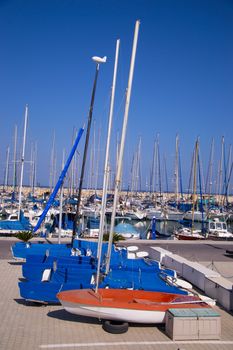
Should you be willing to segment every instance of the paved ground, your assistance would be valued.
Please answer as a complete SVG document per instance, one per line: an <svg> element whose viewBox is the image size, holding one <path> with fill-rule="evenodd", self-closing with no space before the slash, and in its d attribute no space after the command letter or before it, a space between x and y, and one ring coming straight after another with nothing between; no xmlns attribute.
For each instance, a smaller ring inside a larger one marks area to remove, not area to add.
<svg viewBox="0 0 233 350"><path fill-rule="evenodd" d="M131 349L138 350L182 350L207 350L214 349L228 350L233 349L233 319L232 314L228 313L216 306L216 310L221 314L222 324L222 336L221 341L196 341L174 342L165 334L164 327L151 325L147 326L139 325L131 325L127 333L119 335L115 335L107 333L103 330L100 322L96 320L80 317L69 314L58 305L46 306L36 306L21 299L19 293L17 284L18 280L21 276L21 264L11 259L10 250L10 242L5 239L0 239L0 274L2 282L0 285L0 305L1 311L0 334L0 349L6 350L61 349L98 349L111 350L116 349L127 350Z"/></svg>

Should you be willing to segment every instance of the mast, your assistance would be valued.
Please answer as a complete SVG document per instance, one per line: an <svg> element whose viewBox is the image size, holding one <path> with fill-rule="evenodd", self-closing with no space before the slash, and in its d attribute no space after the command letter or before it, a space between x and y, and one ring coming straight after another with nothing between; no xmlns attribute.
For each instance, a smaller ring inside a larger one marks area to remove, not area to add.
<svg viewBox="0 0 233 350"><path fill-rule="evenodd" d="M50 169L50 191L51 193L54 186L54 174L55 168L54 170L55 162L55 130L53 134L52 148L51 152Z"/></svg>
<svg viewBox="0 0 233 350"><path fill-rule="evenodd" d="M61 242L61 236L62 222L63 200L64 184L64 180L61 185L60 192L60 197L59 214L59 220L58 237L58 244L62 243ZM63 149L62 164L62 169L64 168L65 156L65 149Z"/></svg>
<svg viewBox="0 0 233 350"><path fill-rule="evenodd" d="M94 102L96 89L98 76L99 71L100 63L105 63L106 61L106 57L102 58L100 58L95 56L91 58L96 62L96 68L94 82L92 92L90 107L89 112L87 130L85 143L84 150L82 165L80 178L78 196L76 212L74 219L73 225L72 242L73 243L76 234L77 222L80 216L80 208L81 198L83 183L84 174L88 148L90 132L91 127Z"/></svg>
<svg viewBox="0 0 233 350"><path fill-rule="evenodd" d="M197 159L198 167L199 184L200 190L200 201L202 217L202 223L201 221L202 227L201 232L204 233L204 211L203 204L202 187L201 170L200 154L199 147L198 149Z"/></svg>
<svg viewBox="0 0 233 350"><path fill-rule="evenodd" d="M206 178L205 191L208 196L208 207L210 207L210 197L212 193L212 189L213 181L212 177L213 171L213 164L214 146L214 140L212 137L211 145L209 161L208 167L207 174Z"/></svg>
<svg viewBox="0 0 233 350"><path fill-rule="evenodd" d="M34 156L34 162L33 166L34 164L33 173L33 197L34 195L34 191L36 186L37 180L37 142L35 143Z"/></svg>
<svg viewBox="0 0 233 350"><path fill-rule="evenodd" d="M181 198L183 201L183 191L182 176L181 161L180 151L180 147L178 151L179 163L179 171L180 177L179 175L180 181L180 190Z"/></svg>
<svg viewBox="0 0 233 350"><path fill-rule="evenodd" d="M229 183L231 175L231 171L232 159L232 145L230 145L229 149L227 165L227 173L226 190L226 205L228 205L228 201L229 189Z"/></svg>
<svg viewBox="0 0 233 350"><path fill-rule="evenodd" d="M224 149L224 137L222 137L221 146L221 154L219 166L219 174L218 183L218 187L219 203L221 198L222 192L222 185L223 169L223 165Z"/></svg>
<svg viewBox="0 0 233 350"><path fill-rule="evenodd" d="M156 139L154 142L153 154L152 165L151 171L150 188L150 192L152 192L152 197L155 190L155 168L156 164L155 166L156 160L155 162L156 152Z"/></svg>
<svg viewBox="0 0 233 350"><path fill-rule="evenodd" d="M16 159L17 143L17 125L15 125L14 138L14 145L13 162L13 183L12 181L13 187L13 193L15 194L16 187L17 183L17 174Z"/></svg>
<svg viewBox="0 0 233 350"><path fill-rule="evenodd" d="M140 167L141 151L141 137L140 135L139 141L137 153L136 160L136 180L135 189L137 195L138 190L142 189L141 188L140 179Z"/></svg>
<svg viewBox="0 0 233 350"><path fill-rule="evenodd" d="M158 181L159 190L160 196L160 200L162 195L161 180L161 174L160 159L160 154L159 139L159 134L157 134L157 169L158 177L157 175Z"/></svg>
<svg viewBox="0 0 233 350"><path fill-rule="evenodd" d="M164 154L164 168L165 182L165 186L167 194L169 192L168 187L168 182L167 169L166 154Z"/></svg>
<svg viewBox="0 0 233 350"><path fill-rule="evenodd" d="M70 178L70 195L71 197L74 193L74 168L75 170L74 166L75 165L74 163L74 158L71 163ZM77 135L77 131L74 127L73 130L72 145L72 147L74 143Z"/></svg>
<svg viewBox="0 0 233 350"><path fill-rule="evenodd" d="M126 133L128 118L129 109L132 85L134 69L136 53L139 28L140 22L141 21L137 20L135 26L134 38L132 52L130 68L126 98L124 118L123 121L122 133L121 140L119 156L119 160L116 177L115 184L114 198L113 209L111 219L110 231L109 236L108 248L106 260L106 274L109 272L111 253L113 237L115 221L116 207L117 207L119 191L121 182L122 166L123 157L125 142Z"/></svg>
<svg viewBox="0 0 233 350"><path fill-rule="evenodd" d="M28 105L26 105L25 110L25 115L24 128L23 141L23 145L21 161L21 170L20 179L19 196L18 213L18 219L20 219L20 214L22 198L22 188L23 182L24 164L25 153L26 135L27 128L28 112Z"/></svg>
<svg viewBox="0 0 233 350"><path fill-rule="evenodd" d="M36 225L33 230L33 232L36 232L39 228L45 217L57 194L59 189L63 183L65 177L73 157L80 140L84 130L84 128L80 128L80 129L74 144L68 157L65 165L55 186L51 195L50 196L45 208L38 221Z"/></svg>
<svg viewBox="0 0 233 350"><path fill-rule="evenodd" d="M9 175L9 160L10 148L8 145L6 155L6 162L5 175L4 186L4 190L6 189L7 191L8 186L8 182L9 178L8 173Z"/></svg>
<svg viewBox="0 0 233 350"><path fill-rule="evenodd" d="M179 194L179 137L180 136L176 135L176 150L175 167L175 185L176 201L176 202L178 206Z"/></svg>
<svg viewBox="0 0 233 350"><path fill-rule="evenodd" d="M113 114L115 95L116 79L117 75L118 61L120 41L119 38L116 43L115 59L113 77L110 106L109 112L108 129L106 145L106 151L105 149L106 154L105 159L104 170L103 187L102 198L100 218L99 234L98 241L98 247L97 256L98 262L97 267L96 290L98 291L101 260L102 250L102 245L104 230L105 218L106 206L107 194L109 175L109 153L111 136L112 124Z"/></svg>
<svg viewBox="0 0 233 350"><path fill-rule="evenodd" d="M98 187L99 170L100 156L100 149L101 133L101 126L98 130L98 139L97 150L96 163L95 180L95 185L94 183L95 188L95 192L97 191Z"/></svg>
<svg viewBox="0 0 233 350"><path fill-rule="evenodd" d="M32 141L31 150L31 161L30 163L31 167L30 180L31 191L32 195L34 195L35 183L35 177L36 161L36 143L33 143Z"/></svg>
<svg viewBox="0 0 233 350"><path fill-rule="evenodd" d="M197 170L198 152L198 139L195 144L194 159L193 176L193 198L192 215L192 230L193 232L194 219L194 215L195 207L197 199L196 191L197 183Z"/></svg>

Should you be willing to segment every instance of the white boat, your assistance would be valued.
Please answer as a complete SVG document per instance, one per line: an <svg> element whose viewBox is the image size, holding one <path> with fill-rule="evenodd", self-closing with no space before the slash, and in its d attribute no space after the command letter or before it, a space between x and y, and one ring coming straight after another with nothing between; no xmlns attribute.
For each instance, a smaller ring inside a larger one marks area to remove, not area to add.
<svg viewBox="0 0 233 350"><path fill-rule="evenodd" d="M188 211L184 214L183 218L184 220L188 220L193 221L191 220L198 222L206 221L207 217L205 213L203 213L200 211L195 210L194 213L191 209L190 211Z"/></svg>
<svg viewBox="0 0 233 350"><path fill-rule="evenodd" d="M175 208L164 208L164 212L165 216L166 217L168 221L178 221L183 219L184 213Z"/></svg>
<svg viewBox="0 0 233 350"><path fill-rule="evenodd" d="M162 210L158 208L154 207L150 207L150 208L145 209L146 219L151 220L154 218L157 220L162 220L166 219L166 216Z"/></svg>
<svg viewBox="0 0 233 350"><path fill-rule="evenodd" d="M134 208L130 209L124 210L124 215L129 217L133 220L141 220L145 219L146 215L144 211L137 208Z"/></svg>
<svg viewBox="0 0 233 350"><path fill-rule="evenodd" d="M194 230L190 228L183 227L179 229L174 231L174 237L180 240L204 240L205 238L205 237L201 232L201 230Z"/></svg>
<svg viewBox="0 0 233 350"><path fill-rule="evenodd" d="M209 221L208 226L208 239L217 239L215 240L222 239L233 239L233 233L229 232L227 228L227 225L225 221L221 221L217 218L216 218L213 220Z"/></svg>

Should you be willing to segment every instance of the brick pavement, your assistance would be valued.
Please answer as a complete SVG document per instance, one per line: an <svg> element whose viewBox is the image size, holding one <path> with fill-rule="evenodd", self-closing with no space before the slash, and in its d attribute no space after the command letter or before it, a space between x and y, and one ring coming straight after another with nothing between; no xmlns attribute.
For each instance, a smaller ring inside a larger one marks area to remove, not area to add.
<svg viewBox="0 0 233 350"><path fill-rule="evenodd" d="M217 307L217 311L222 315L222 338L221 342L173 342L166 335L163 328L152 325L147 326L139 325L130 325L128 333L117 335L107 333L103 330L99 321L80 317L69 314L59 305L41 306L36 306L31 303L26 302L20 298L17 284L19 276L21 278L21 265L13 260L0 260L0 274L2 283L0 285L0 307L1 311L0 334L0 350L7 350L64 349L101 349L108 350L119 349L124 350L128 349L141 350L157 349L162 350L177 350L178 348L184 350L205 350L216 349L226 350L233 349L233 316Z"/></svg>

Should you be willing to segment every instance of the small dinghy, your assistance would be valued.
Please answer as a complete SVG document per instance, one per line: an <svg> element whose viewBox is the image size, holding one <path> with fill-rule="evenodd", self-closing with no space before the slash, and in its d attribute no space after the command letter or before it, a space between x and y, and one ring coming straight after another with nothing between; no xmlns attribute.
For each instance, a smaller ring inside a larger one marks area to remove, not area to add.
<svg viewBox="0 0 233 350"><path fill-rule="evenodd" d="M165 323L165 313L170 308L211 308L208 304L197 296L145 291L141 290L115 289L100 289L96 292L90 289L85 289L81 290L71 290L58 293L57 296L65 310L73 314L103 319L139 323Z"/></svg>

